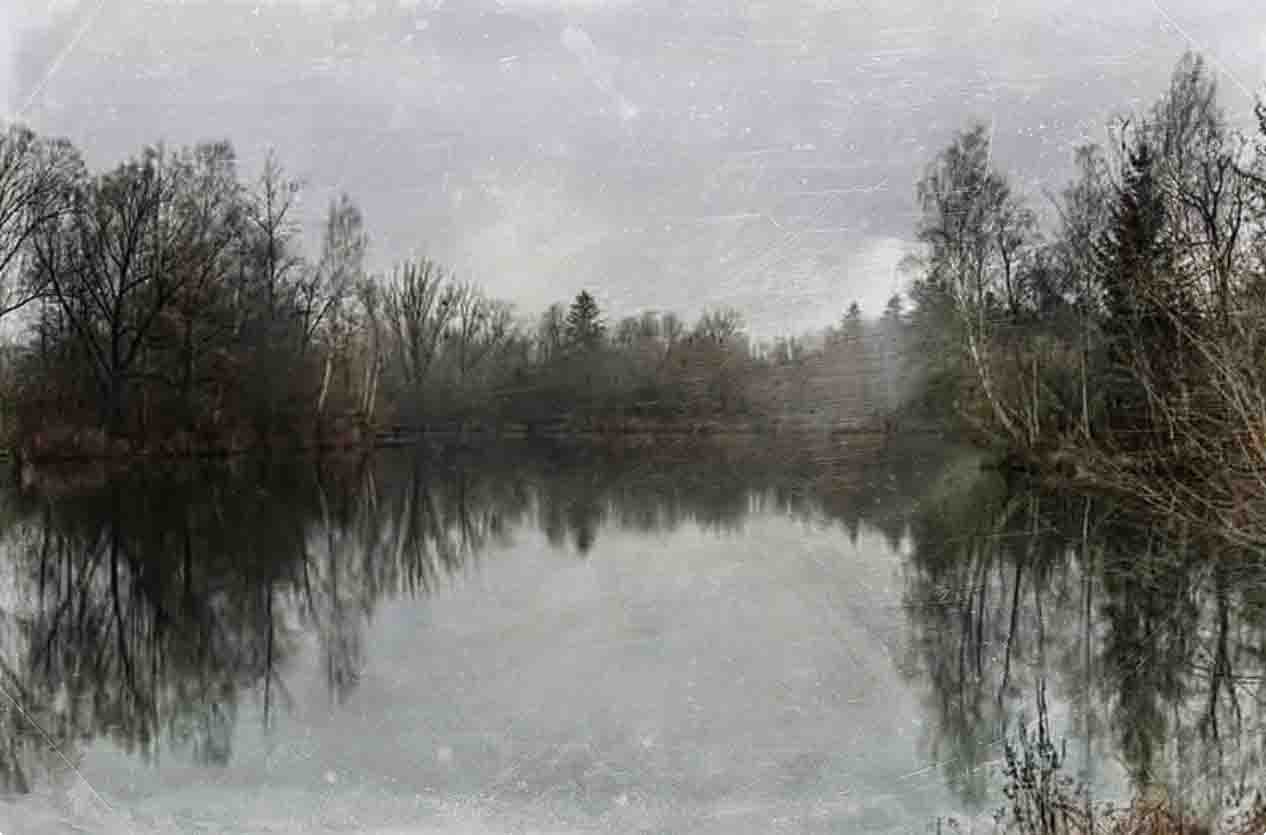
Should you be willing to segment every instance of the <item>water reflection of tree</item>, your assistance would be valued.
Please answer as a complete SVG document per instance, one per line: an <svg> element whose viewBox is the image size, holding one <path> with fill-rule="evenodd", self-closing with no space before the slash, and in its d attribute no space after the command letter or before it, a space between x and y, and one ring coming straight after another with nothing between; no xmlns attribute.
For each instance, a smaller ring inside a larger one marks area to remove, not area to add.
<svg viewBox="0 0 1266 835"><path fill-rule="evenodd" d="M911 523L912 552L906 567L906 605L912 629L907 673L925 685L932 720L928 751L966 801L982 801L987 780L983 764L996 760L998 740L1031 714L1034 695L1044 682L1060 710L1068 712L1068 736L1078 741L1084 768L1118 758L1137 784L1161 782L1186 788L1194 801L1216 803L1227 792L1243 791L1260 762L1262 649L1266 644L1266 568L1253 555L1229 552L1176 527L1130 519L1106 501L1015 490L982 476L954 496L923 505Z"/></svg>
<svg viewBox="0 0 1266 835"><path fill-rule="evenodd" d="M721 532L741 529L752 514L778 513L838 525L853 538L867 525L909 554L903 565L911 644L902 668L926 695L928 754L966 801L982 802L1002 733L1032 713L1031 700L1043 685L1087 765L1119 757L1137 781L1197 781L1207 797L1244 788L1262 761L1262 670L1266 641L1266 568L1252 555L1218 550L1181 528L1131 522L1107 502L1019 490L973 471L940 472L934 459L908 454L860 458L831 445L739 455L728 449L618 453L557 448L490 455L393 455L371 460L244 464L111 480L92 490L0 493L0 565L14 588L0 614L0 681L67 756L98 736L145 757L170 750L209 765L230 760L235 726L244 716L270 717L289 703L281 671L301 652L316 651L333 702L353 696L366 663L365 624L379 606L393 597L431 594L526 525L534 525L557 547L584 555L611 527L646 533L691 525ZM29 720L11 707L0 710L0 791L25 792L38 772L58 766Z"/></svg>
<svg viewBox="0 0 1266 835"><path fill-rule="evenodd" d="M106 738L144 758L166 751L210 766L230 761L235 725L245 716L268 718L290 703L281 672L300 653L316 651L332 701L342 703L354 694L366 662L365 623L382 603L400 595L430 595L522 526L535 523L555 545L584 555L610 526L648 533L688 524L716 532L738 530L751 513L776 512L837 521L854 532L863 520L881 520L891 539L899 539L906 521L895 508L919 477L880 469L853 480L858 463L815 450L752 457L721 448L689 454L603 454L558 448L480 456L392 455L357 461L248 462L111 479L91 489L0 493L0 567L13 579L16 603L0 614L0 671L4 684L68 757L93 738ZM5 712L0 777L9 791L24 791L49 746L31 732L31 722L11 710Z"/></svg>
<svg viewBox="0 0 1266 835"><path fill-rule="evenodd" d="M30 714L29 719L12 710L4 712L6 745L0 753L0 775L10 791L29 788L28 762L45 743L32 734L33 719L68 757L85 741L102 736L143 757L176 748L205 764L227 763L243 698L256 698L264 717L286 700L278 673L308 633L315 634L332 696L342 701L354 689L363 665L363 621L385 596L426 590L508 528L508 522L526 508L525 493L513 493L518 485L457 472L438 477L419 461L382 497L379 474L364 462L357 466L272 465L235 472L220 470L169 478L132 478L113 481L97 489L56 496L15 496L18 511L3 532L4 565L12 580L16 605L4 614L0 673L6 688Z"/></svg>

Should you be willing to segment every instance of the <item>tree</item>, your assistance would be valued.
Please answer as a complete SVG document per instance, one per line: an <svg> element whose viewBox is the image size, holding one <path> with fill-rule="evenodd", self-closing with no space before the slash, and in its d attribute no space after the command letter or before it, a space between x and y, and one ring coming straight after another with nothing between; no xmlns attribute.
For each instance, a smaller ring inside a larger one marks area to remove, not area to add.
<svg viewBox="0 0 1266 835"><path fill-rule="evenodd" d="M640 336L640 320L634 316L626 316L617 323L613 337L613 344L624 351L630 351L638 344Z"/></svg>
<svg viewBox="0 0 1266 835"><path fill-rule="evenodd" d="M1034 295L1036 289L1028 279L1033 275L1026 267L1028 260L1032 257L1037 236L1036 216L1017 196L1008 190L997 205L993 223L994 244L1000 264L1003 298L1007 312L1012 323L1018 323L1035 300Z"/></svg>
<svg viewBox="0 0 1266 835"><path fill-rule="evenodd" d="M290 278L301 265L301 259L293 253L293 241L298 232L291 214L300 186L298 182L287 178L275 154L270 151L248 207L248 217L253 233L248 239L257 283L262 286L268 323L274 324Z"/></svg>
<svg viewBox="0 0 1266 835"><path fill-rule="evenodd" d="M1111 182L1107 164L1099 147L1091 144L1079 147L1073 156L1077 175L1064 189L1056 204L1060 225L1056 241L1052 247L1052 255L1063 278L1061 289L1070 297L1077 314L1079 335L1078 366L1080 429L1084 438L1089 439L1092 435L1089 383L1093 331L1102 311L1102 300L1096 272L1096 247L1108 231Z"/></svg>
<svg viewBox="0 0 1266 835"><path fill-rule="evenodd" d="M1109 363L1122 374L1111 388L1110 395L1113 405L1109 413L1129 421L1138 421L1140 408L1146 407L1150 423L1157 427L1163 408L1162 398L1181 385L1183 358L1183 328L1192 325L1195 312L1175 276L1174 255L1167 232L1168 207L1156 179L1157 160L1150 139L1140 132L1124 140L1125 169L1111 205L1109 222L1098 248L1098 275L1106 306L1105 330Z"/></svg>
<svg viewBox="0 0 1266 835"><path fill-rule="evenodd" d="M926 248L919 294L926 302L935 294L943 297L957 322L958 333L994 421L1006 436L1018 440L1022 437L1021 429L999 389L992 354L997 331L1000 296L1013 317L1018 313L1021 296L1016 286L1016 257L1029 243L1030 217L1015 197L1005 177L991 167L990 138L986 126L978 124L961 133L928 167L916 188L921 211L917 238Z"/></svg>
<svg viewBox="0 0 1266 835"><path fill-rule="evenodd" d="M68 142L43 140L26 127L11 124L0 136L0 317L18 310L39 297L45 288L39 281L27 280L40 275L26 263L33 237L50 224L55 224L71 209L74 190L85 177L83 164L77 152Z"/></svg>
<svg viewBox="0 0 1266 835"><path fill-rule="evenodd" d="M452 298L453 316L445 337L445 350L450 355L451 369L456 385L467 394L482 370L482 366L502 349L511 335L512 315L509 306L489 298L474 285L463 284L455 286Z"/></svg>
<svg viewBox="0 0 1266 835"><path fill-rule="evenodd" d="M89 182L81 192L75 214L54 234L36 236L35 247L39 279L48 283L56 303L90 358L100 395L100 411L107 435L118 435L124 428L130 390L145 346L166 307L200 270L189 262L201 253L194 242L200 235L198 212L189 210L188 165L160 148L149 148L138 157Z"/></svg>
<svg viewBox="0 0 1266 835"><path fill-rule="evenodd" d="M359 209L345 192L328 206L323 232L321 257L315 269L298 282L296 303L301 321L301 337L305 346L310 345L323 325L328 325L336 329L342 327L343 305L357 283L363 278L368 247L368 236L364 228L364 219Z"/></svg>
<svg viewBox="0 0 1266 835"><path fill-rule="evenodd" d="M537 328L536 340L538 360L542 363L547 363L558 357L566 345L566 320L567 316L565 308L560 303L554 303L548 307L542 315Z"/></svg>
<svg viewBox="0 0 1266 835"><path fill-rule="evenodd" d="M383 292L383 310L387 333L392 345L396 373L409 400L408 404L414 414L421 416L432 366L436 358L442 338L455 313L455 290L446 271L433 261L423 258L398 267Z"/></svg>
<svg viewBox="0 0 1266 835"><path fill-rule="evenodd" d="M385 339L382 306L382 288L378 281L366 275L356 286L355 291L360 307L360 320L363 324L362 355L364 370L359 413L364 423L372 425L375 415L378 396L378 387L384 361L384 349Z"/></svg>
<svg viewBox="0 0 1266 835"><path fill-rule="evenodd" d="M239 272L233 294L234 328L239 340L251 346L254 354L250 378L243 383L256 424L266 438L275 431L280 403L295 390L294 371L298 363L290 313L294 288L306 266L297 246L299 230L293 215L301 184L287 176L275 153L269 151L260 176L248 190L246 209L246 228L242 236Z"/></svg>
<svg viewBox="0 0 1266 835"><path fill-rule="evenodd" d="M565 325L565 339L569 349L587 352L592 351L601 346L605 333L605 327L601 320L601 314L595 299L583 289L575 298L567 314Z"/></svg>
<svg viewBox="0 0 1266 835"><path fill-rule="evenodd" d="M855 300L849 304L843 317L841 330L847 333L851 331L856 332L860 327L862 319L862 311L859 303Z"/></svg>
<svg viewBox="0 0 1266 835"><path fill-rule="evenodd" d="M316 269L299 282L297 290L297 303L300 320L300 358L304 357L320 332L325 331L325 351L320 389L317 396L316 413L319 422L324 412L332 375L336 363L348 363L352 336L357 324L350 320L349 298L364 277L368 240L361 211L347 194L343 192L328 208L322 243L322 254Z"/></svg>
<svg viewBox="0 0 1266 835"><path fill-rule="evenodd" d="M899 388L903 377L902 364L906 324L903 298L898 294L893 294L886 303L884 313L879 324L880 356L880 377L884 395L884 411L890 412L896 409L900 400Z"/></svg>
<svg viewBox="0 0 1266 835"><path fill-rule="evenodd" d="M869 408L868 399L868 349L865 324L861 307L857 301L852 301L848 306L838 327L831 333L832 364L842 383L838 387L842 401L838 416L856 420L866 414Z"/></svg>
<svg viewBox="0 0 1266 835"><path fill-rule="evenodd" d="M684 338L685 328L683 322L676 314L669 312L663 314L660 318L660 335L663 348L663 352L660 363L661 370L668 364L674 351Z"/></svg>
<svg viewBox="0 0 1266 835"><path fill-rule="evenodd" d="M693 335L695 339L702 340L719 347L730 347L743 331L743 318L735 309L705 311L696 324Z"/></svg>
<svg viewBox="0 0 1266 835"><path fill-rule="evenodd" d="M238 180L234 150L228 142L204 143L173 157L170 168L179 183L174 211L183 214L186 231L179 242L179 252L166 268L179 273L168 313L158 323L153 353L166 351L171 357L149 356L145 374L159 374L176 389L183 426L192 432L200 411L198 401L199 388L216 381L209 366L217 349L227 348L232 335L231 301L225 292L230 276L239 263L236 250L242 236L245 210L242 188Z"/></svg>

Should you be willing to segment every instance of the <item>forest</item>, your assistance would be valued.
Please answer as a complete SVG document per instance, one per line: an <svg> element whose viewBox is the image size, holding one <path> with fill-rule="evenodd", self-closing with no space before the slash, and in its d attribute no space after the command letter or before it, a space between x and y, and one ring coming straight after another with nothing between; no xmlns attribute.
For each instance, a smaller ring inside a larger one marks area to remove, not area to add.
<svg viewBox="0 0 1266 835"><path fill-rule="evenodd" d="M297 205L303 187L272 154L255 174L243 174L227 140L186 148L148 147L110 170L91 173L72 144L11 125L0 138L0 320L8 340L0 367L0 429L5 447L26 456L222 452L251 449L359 445L426 432L568 434L597 431L854 431L914 424L966 433L1026 469L1055 471L1126 490L1162 507L1178 504L1255 542L1266 542L1266 525L1244 523L1245 508L1266 503L1266 107L1257 105L1255 130L1243 131L1219 102L1216 78L1198 55L1186 54L1152 107L1110 121L1107 144L1074 148L1072 180L1040 199L1024 194L996 164L989 128L970 124L930 161L914 188L919 217L904 269L910 285L876 317L853 304L824 332L757 343L737 310L708 309L691 324L675 313L644 310L613 319L587 289L540 312L522 312L426 256L371 271L368 224L352 197L342 193L328 205L315 253L305 252Z"/></svg>
<svg viewBox="0 0 1266 835"><path fill-rule="evenodd" d="M176 454L371 444L386 433L416 437L421 431L567 432L636 427L657 429L724 425L766 430L786 423L859 427L894 409L900 396L900 299L878 323L865 321L855 304L828 333L755 345L736 310L707 310L691 325L673 313L646 311L611 321L586 289L536 316L522 313L424 256L379 273L369 269L370 235L359 207L346 193L329 203L316 253L305 253L297 206L303 188L271 154L256 177L242 175L232 145L222 140L174 150L152 145L109 171L90 173L74 146L12 125L0 138L0 315L7 338L0 382L5 447L28 457Z"/></svg>
<svg viewBox="0 0 1266 835"><path fill-rule="evenodd" d="M919 251L910 257L912 311L907 322L912 355L928 359L917 373L917 407L936 411L998 448L1025 470L1055 471L1144 499L1157 508L1202 518L1245 544L1265 542L1260 510L1266 497L1266 381L1263 377L1266 315L1266 107L1256 104L1256 131L1242 131L1219 102L1216 77L1197 54L1180 59L1167 87L1147 111L1120 116L1108 124L1109 147L1089 144L1074 149L1075 177L1041 205L1027 198L993 162L986 126L970 126L932 160L917 183Z"/></svg>

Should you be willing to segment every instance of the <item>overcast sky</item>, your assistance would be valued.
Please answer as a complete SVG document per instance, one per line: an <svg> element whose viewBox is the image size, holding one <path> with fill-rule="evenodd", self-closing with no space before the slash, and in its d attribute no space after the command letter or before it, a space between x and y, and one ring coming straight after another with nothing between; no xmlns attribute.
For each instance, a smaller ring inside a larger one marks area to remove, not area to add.
<svg viewBox="0 0 1266 835"><path fill-rule="evenodd" d="M1153 100L1185 47L1199 48L1222 73L1223 102L1245 121L1266 76L1266 3L1246 0L445 0L0 0L0 113L73 140L96 167L117 162L148 142L230 138L248 172L255 173L266 147L276 147L289 171L306 182L304 214L314 222L337 190L349 191L366 212L378 268L413 253L427 253L530 312L587 286L614 315L646 309L676 309L692 316L705 306L737 306L760 336L834 322L852 298L874 313L899 284L895 268L914 226L913 184L925 162L973 117L994 125L995 157L1037 200L1064 180L1072 146L1099 137L1112 114Z"/></svg>

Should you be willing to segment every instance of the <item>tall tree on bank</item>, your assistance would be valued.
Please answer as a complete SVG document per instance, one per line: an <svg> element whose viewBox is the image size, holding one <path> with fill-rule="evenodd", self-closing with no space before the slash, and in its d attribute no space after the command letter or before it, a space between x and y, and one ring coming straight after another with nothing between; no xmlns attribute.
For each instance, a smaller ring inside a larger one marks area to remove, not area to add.
<svg viewBox="0 0 1266 835"><path fill-rule="evenodd" d="M917 294L924 298L941 297L954 318L957 334L996 424L1010 438L1021 442L1026 434L999 391L992 350L1000 320L1000 298L1013 317L1019 305L1016 276L1016 253L1027 243L1028 227L1025 211L1004 176L992 167L987 127L978 124L959 134L931 163L916 186L921 213L917 234L925 249Z"/></svg>
<svg viewBox="0 0 1266 835"><path fill-rule="evenodd" d="M1134 136L1124 151L1125 163L1121 182L1111 206L1108 227L1099 247L1099 280L1105 300L1105 332L1109 364L1116 372L1109 389L1109 416L1133 424L1144 418L1151 427L1160 427L1165 417L1166 403L1184 384L1184 369L1189 359L1184 332L1195 326L1196 312L1175 270L1175 255L1168 232L1169 215L1167 202L1157 180L1158 159L1147 136Z"/></svg>
<svg viewBox="0 0 1266 835"><path fill-rule="evenodd" d="M1098 344L1098 325L1102 319L1103 301L1097 273L1096 250L1109 224L1112 185L1107 164L1101 148L1092 144L1079 147L1074 154L1076 176L1063 190L1055 204L1059 217L1056 239L1051 248L1052 264L1062 279L1059 289L1072 304L1077 318L1078 338L1078 405L1082 438L1088 441L1092 436L1091 396L1089 383L1093 344Z"/></svg>
<svg viewBox="0 0 1266 835"><path fill-rule="evenodd" d="M301 357L305 357L319 340L323 349L321 383L316 399L316 417L319 424L324 414L332 376L337 365L348 373L353 335L358 326L351 309L354 291L364 280L368 240L361 211L347 194L343 193L328 207L322 242L322 254L316 269L298 284L298 311L301 321Z"/></svg>
<svg viewBox="0 0 1266 835"><path fill-rule="evenodd" d="M263 170L248 204L248 217L253 232L248 239L257 284L262 287L268 321L272 325L276 320L290 282L303 262L295 252L294 242L299 232L292 213L301 186L298 182L287 177L275 154L271 151L266 158Z"/></svg>
<svg viewBox="0 0 1266 835"><path fill-rule="evenodd" d="M48 284L52 297L90 359L100 393L102 423L108 436L122 433L131 387L141 368L147 343L165 311L185 288L214 267L223 251L222 236L215 231L217 223L231 222L204 201L202 190L208 187L206 178L231 176L232 166L219 166L214 152L174 155L160 148L148 148L138 157L87 183L79 198L77 209L57 234L36 236L34 249L39 280Z"/></svg>
<svg viewBox="0 0 1266 835"><path fill-rule="evenodd" d="M220 381L211 365L232 340L232 314L225 289L239 263L238 245L242 237L245 211L242 187L238 179L235 152L228 142L211 142L173 156L172 169L181 182L177 210L187 215L188 232L177 242L179 256L168 261L171 271L181 271L168 313L156 328L154 354L168 353L175 362L165 361L161 355L148 359L146 373L159 376L176 389L183 428L192 433L203 405L221 400L220 392L208 401L201 389Z"/></svg>
<svg viewBox="0 0 1266 835"><path fill-rule="evenodd" d="M292 392L291 372L295 364L294 348L288 316L293 289L307 267L298 248L299 229L295 216L295 207L301 188L300 182L288 177L275 154L269 151L258 180L249 188L246 205L246 229L240 244L242 250L238 280L233 295L235 329L239 338L252 345L259 354L259 362L254 363L252 379L245 381L257 431L269 438L278 428L280 408Z"/></svg>
<svg viewBox="0 0 1266 835"><path fill-rule="evenodd" d="M1177 64L1168 89L1151 110L1145 129L1158 158L1154 177L1170 208L1167 233L1175 256L1174 266L1194 299L1210 313L1212 324L1223 329L1230 328L1239 281L1247 265L1245 242L1250 210L1250 180L1241 174L1248 165L1250 144L1242 135L1230 129L1218 100L1216 83L1201 57L1188 52Z"/></svg>
<svg viewBox="0 0 1266 835"><path fill-rule="evenodd" d="M889 299L879 323L879 373L883 394L883 414L895 413L901 401L901 389L904 377L902 363L905 340L906 319L903 298L898 294L894 294Z"/></svg>

